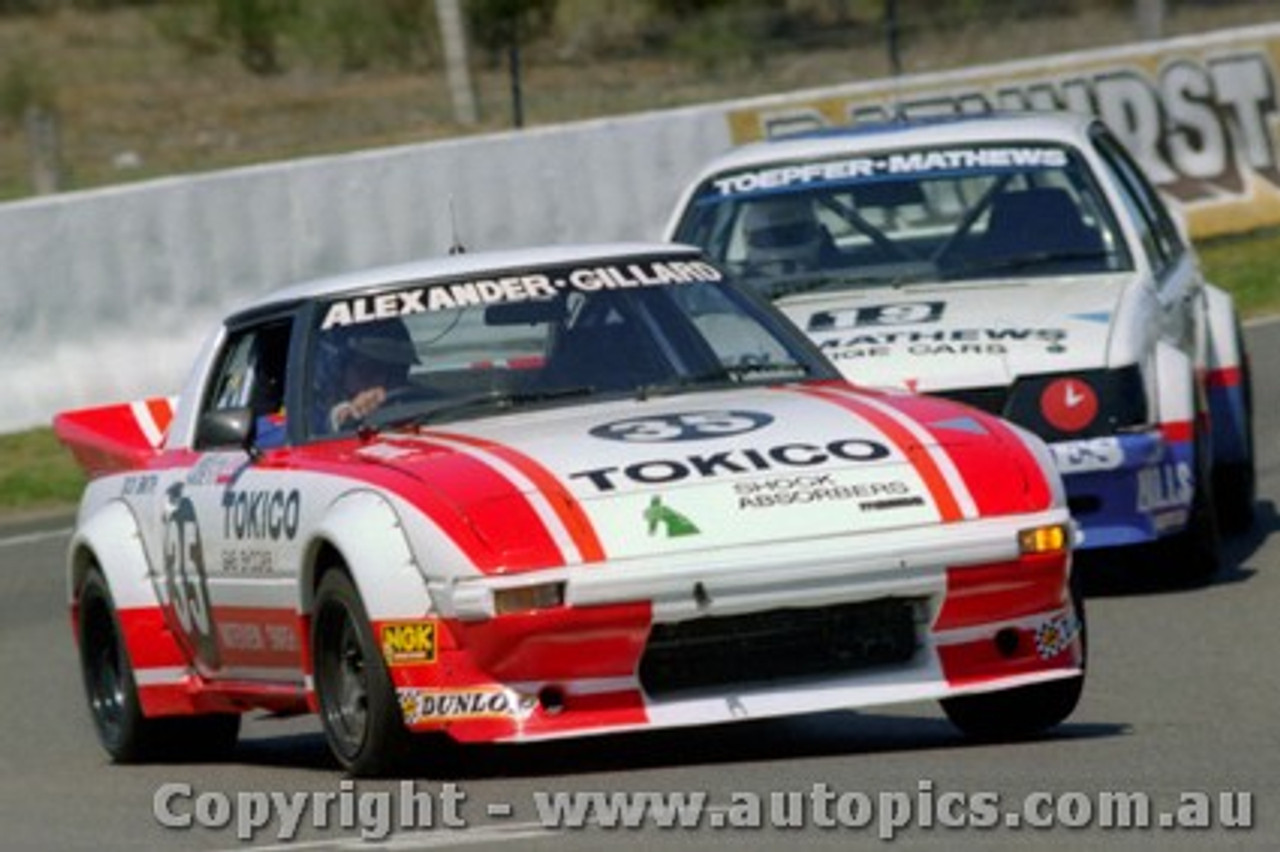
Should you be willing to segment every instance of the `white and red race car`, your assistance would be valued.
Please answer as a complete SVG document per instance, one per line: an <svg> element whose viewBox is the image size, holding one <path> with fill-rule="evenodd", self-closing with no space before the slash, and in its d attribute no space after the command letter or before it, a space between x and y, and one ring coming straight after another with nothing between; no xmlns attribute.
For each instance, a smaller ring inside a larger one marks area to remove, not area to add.
<svg viewBox="0 0 1280 852"><path fill-rule="evenodd" d="M986 736L1019 735L1056 725L1075 708L1084 680L1084 619L1070 579L1073 533L1059 476L1040 440L998 419L940 399L851 388L797 329L686 246L631 244L466 254L324 280L277 292L228 317L207 342L180 396L61 413L54 428L91 473L69 553L70 600L89 702L103 746L119 762L223 750L235 743L241 712L318 713L336 760L354 774L392 769L416 734L443 734L457 742L518 741L731 721L937 698L961 729Z"/></svg>
<svg viewBox="0 0 1280 852"><path fill-rule="evenodd" d="M1150 544L1171 574L1201 582L1219 567L1219 523L1235 531L1250 525L1255 497L1249 366L1230 294L1205 282L1182 227L1114 136L1096 118L1060 113L960 116L857 126L745 145L708 165L687 190L667 229L670 238L701 246L712 260L770 298L817 343L851 381L870 386L902 387L959 400L1003 416L1047 440L1063 478L1084 549Z"/></svg>

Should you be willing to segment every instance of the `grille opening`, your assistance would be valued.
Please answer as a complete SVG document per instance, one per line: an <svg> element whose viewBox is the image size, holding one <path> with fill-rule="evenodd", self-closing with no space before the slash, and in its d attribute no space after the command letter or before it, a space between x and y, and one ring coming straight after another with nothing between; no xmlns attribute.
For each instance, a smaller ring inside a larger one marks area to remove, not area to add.
<svg viewBox="0 0 1280 852"><path fill-rule="evenodd" d="M1087 496L1068 497L1068 509L1071 515L1079 517L1095 513L1101 510L1101 500L1098 496L1086 495Z"/></svg>
<svg viewBox="0 0 1280 852"><path fill-rule="evenodd" d="M786 679L834 675L910 661L919 647L915 613L923 599L892 598L818 608L788 608L734 616L706 617L670 624L657 624L653 628L640 663L639 676L643 689L652 697L723 686L759 684Z"/></svg>

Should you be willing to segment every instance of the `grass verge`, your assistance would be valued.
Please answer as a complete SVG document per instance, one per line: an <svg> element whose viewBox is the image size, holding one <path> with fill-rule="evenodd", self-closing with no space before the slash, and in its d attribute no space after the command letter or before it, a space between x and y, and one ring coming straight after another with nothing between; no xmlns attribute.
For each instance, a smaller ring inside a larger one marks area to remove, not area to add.
<svg viewBox="0 0 1280 852"><path fill-rule="evenodd" d="M1222 237L1199 244L1198 248L1206 278L1232 293L1236 301L1238 311L1246 318L1280 314L1280 236L1280 228L1239 235Z"/></svg>
<svg viewBox="0 0 1280 852"><path fill-rule="evenodd" d="M64 508L70 511L78 500L85 483L84 477L68 452L62 447L48 428L38 428L23 432L0 436L0 515L12 515L22 512ZM1246 318L1280 313L1280 286L1276 270L1280 263L1280 228L1246 235L1226 237L1205 242L1199 246L1206 278L1233 293L1239 310Z"/></svg>
<svg viewBox="0 0 1280 852"><path fill-rule="evenodd" d="M74 506L84 486L85 478L69 453L56 439L50 428L38 428L22 432L0 436L0 515Z"/></svg>

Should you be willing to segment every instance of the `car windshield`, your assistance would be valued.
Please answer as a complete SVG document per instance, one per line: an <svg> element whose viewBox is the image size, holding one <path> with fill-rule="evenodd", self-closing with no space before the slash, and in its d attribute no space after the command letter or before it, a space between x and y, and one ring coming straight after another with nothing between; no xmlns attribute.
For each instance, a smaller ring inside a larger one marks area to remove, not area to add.
<svg viewBox="0 0 1280 852"><path fill-rule="evenodd" d="M718 386L786 382L835 375L799 334L751 294L728 283L720 270L692 255L611 260L580 266L510 270L459 280L405 283L319 303L309 350L309 429L312 435L414 426L525 409L629 397L643 398ZM364 389L374 385L384 390L376 411L348 420L334 414Z"/></svg>
<svg viewBox="0 0 1280 852"><path fill-rule="evenodd" d="M774 164L715 176L701 186L679 224L675 240L701 246L709 258L771 297L813 290L996 278L1103 273L1131 268L1131 260L1109 207L1077 152L1057 145L994 144L898 151L797 163Z"/></svg>

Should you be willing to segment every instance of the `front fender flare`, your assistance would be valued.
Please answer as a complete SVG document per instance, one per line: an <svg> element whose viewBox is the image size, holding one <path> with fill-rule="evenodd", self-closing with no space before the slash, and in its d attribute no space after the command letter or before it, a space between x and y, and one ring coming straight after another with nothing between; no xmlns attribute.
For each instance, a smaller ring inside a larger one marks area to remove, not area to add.
<svg viewBox="0 0 1280 852"><path fill-rule="evenodd" d="M336 551L358 590L370 619L375 621L423 618L433 609L422 570L410 546L401 521L393 506L382 496L370 491L356 491L344 495L333 503L316 529L307 549L300 581L300 612L311 613L319 572L330 566L325 562L327 553Z"/></svg>
<svg viewBox="0 0 1280 852"><path fill-rule="evenodd" d="M1167 435L1169 426L1177 424L1187 424L1193 429L1199 425L1195 422L1198 414L1206 413L1197 387L1195 365L1187 354L1173 346L1162 343L1157 345L1155 355L1157 399L1154 413L1156 422Z"/></svg>

